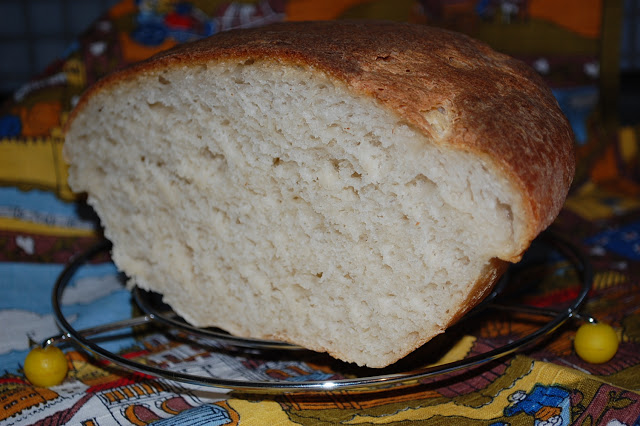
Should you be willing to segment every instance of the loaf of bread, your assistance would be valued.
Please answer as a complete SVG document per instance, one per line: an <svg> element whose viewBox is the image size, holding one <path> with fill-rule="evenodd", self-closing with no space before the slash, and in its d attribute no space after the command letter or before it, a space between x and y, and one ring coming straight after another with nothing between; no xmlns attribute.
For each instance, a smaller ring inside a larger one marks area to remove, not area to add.
<svg viewBox="0 0 640 426"><path fill-rule="evenodd" d="M575 170L571 129L549 89L529 67L463 35L421 25L362 21L280 23L266 27L231 31L173 49L106 77L87 91L67 122L64 153L69 165L69 183L75 191L88 193L88 200L101 219L105 236L113 242L113 260L135 285L160 293L175 311L195 326L217 326L235 335L288 341L360 365L383 367L393 363L445 330L486 295L507 264L518 260L534 238L554 220L562 206Z"/></svg>

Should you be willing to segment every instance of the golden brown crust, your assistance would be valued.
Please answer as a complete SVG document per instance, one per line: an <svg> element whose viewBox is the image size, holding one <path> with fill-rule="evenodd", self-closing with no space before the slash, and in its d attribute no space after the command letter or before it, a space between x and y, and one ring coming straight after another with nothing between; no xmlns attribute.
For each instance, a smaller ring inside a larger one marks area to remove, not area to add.
<svg viewBox="0 0 640 426"><path fill-rule="evenodd" d="M575 167L572 133L551 92L537 74L521 62L495 52L483 44L463 35L427 26L375 21L324 21L320 22L292 22L251 29L228 31L198 42L177 47L102 80L85 95L70 120L93 93L115 82L170 66L181 66L219 60L266 60L306 66L328 74L344 82L355 91L372 97L400 115L410 124L432 137L434 142L473 153L495 165L523 194L525 214L529 228L519 245L524 247L558 215L572 180ZM439 108L447 112L447 119L452 125L445 135L440 135L429 123L426 115Z"/></svg>

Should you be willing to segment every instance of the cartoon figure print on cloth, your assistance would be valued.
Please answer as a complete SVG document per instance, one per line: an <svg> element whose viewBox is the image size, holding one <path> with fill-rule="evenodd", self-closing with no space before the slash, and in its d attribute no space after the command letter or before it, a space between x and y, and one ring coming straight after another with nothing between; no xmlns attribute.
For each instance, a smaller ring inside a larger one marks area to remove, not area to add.
<svg viewBox="0 0 640 426"><path fill-rule="evenodd" d="M569 391L557 386L550 386L536 385L531 392L527 393L521 389L508 396L512 405L506 407L504 412L506 416L511 417L523 412L533 417L536 426L562 426L570 424L571 420L571 412L570 395Z"/></svg>

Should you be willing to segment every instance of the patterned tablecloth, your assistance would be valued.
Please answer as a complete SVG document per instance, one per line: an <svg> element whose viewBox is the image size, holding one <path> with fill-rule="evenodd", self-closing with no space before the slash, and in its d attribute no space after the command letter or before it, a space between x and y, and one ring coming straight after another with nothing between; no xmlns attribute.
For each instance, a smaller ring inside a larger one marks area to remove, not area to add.
<svg viewBox="0 0 640 426"><path fill-rule="evenodd" d="M622 344L612 361L597 365L586 363L575 355L572 344L579 322L572 320L529 348L480 366L408 383L373 389L264 394L205 387L126 371L109 362L91 356L74 344L62 344L71 370L63 384L49 388L32 386L21 369L30 344L58 334L51 303L52 285L70 259L102 239L93 212L65 187L66 169L60 155L63 139L61 128L83 89L108 72L179 43L232 28L310 16L332 18L370 2L376 7L385 2L342 1L323 8L310 1L268 1L233 3L123 0L88 28L62 59L17 92L0 109L0 393L0 425L48 424L116 425L169 424L181 425L272 424L400 424L418 420L425 424L540 425L589 424L640 425L640 223L639 134L637 128L621 127L608 133L601 129L587 99L594 99L592 86L575 85L556 92L574 127L581 164L576 184L553 229L584 252L594 269L594 283L582 311L614 326ZM382 373L336 363L324 355L236 350L202 338L194 342L180 330L148 327L123 330L101 342L110 352L154 366L194 374L242 380L327 380ZM134 316L138 312L115 266L104 253L77 270L60 301L65 316L76 329ZM451 331L384 373L425 363L447 362L496 348L541 327L542 317L489 310ZM564 256L550 249L533 250L513 273L506 291L531 306L563 309L578 293L576 272ZM407 2L407 19L419 21L432 2ZM545 72L555 64L536 57L532 65ZM490 2L474 2L476 14L485 13Z"/></svg>

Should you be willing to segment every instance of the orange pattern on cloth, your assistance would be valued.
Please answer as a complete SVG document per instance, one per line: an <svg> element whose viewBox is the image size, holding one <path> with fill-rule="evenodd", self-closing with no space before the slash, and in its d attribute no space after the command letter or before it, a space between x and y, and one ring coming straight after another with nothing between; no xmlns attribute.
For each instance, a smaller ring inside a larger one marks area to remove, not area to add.
<svg viewBox="0 0 640 426"><path fill-rule="evenodd" d="M602 14L602 0L530 0L528 7L528 13L531 18L537 18L547 20L586 37L595 38L600 35Z"/></svg>
<svg viewBox="0 0 640 426"><path fill-rule="evenodd" d="M37 103L30 107L23 107L19 108L22 125L22 135L27 138L32 137L41 137L48 136L52 128L57 127L60 123L60 115L62 111L62 104L58 101L49 101Z"/></svg>

